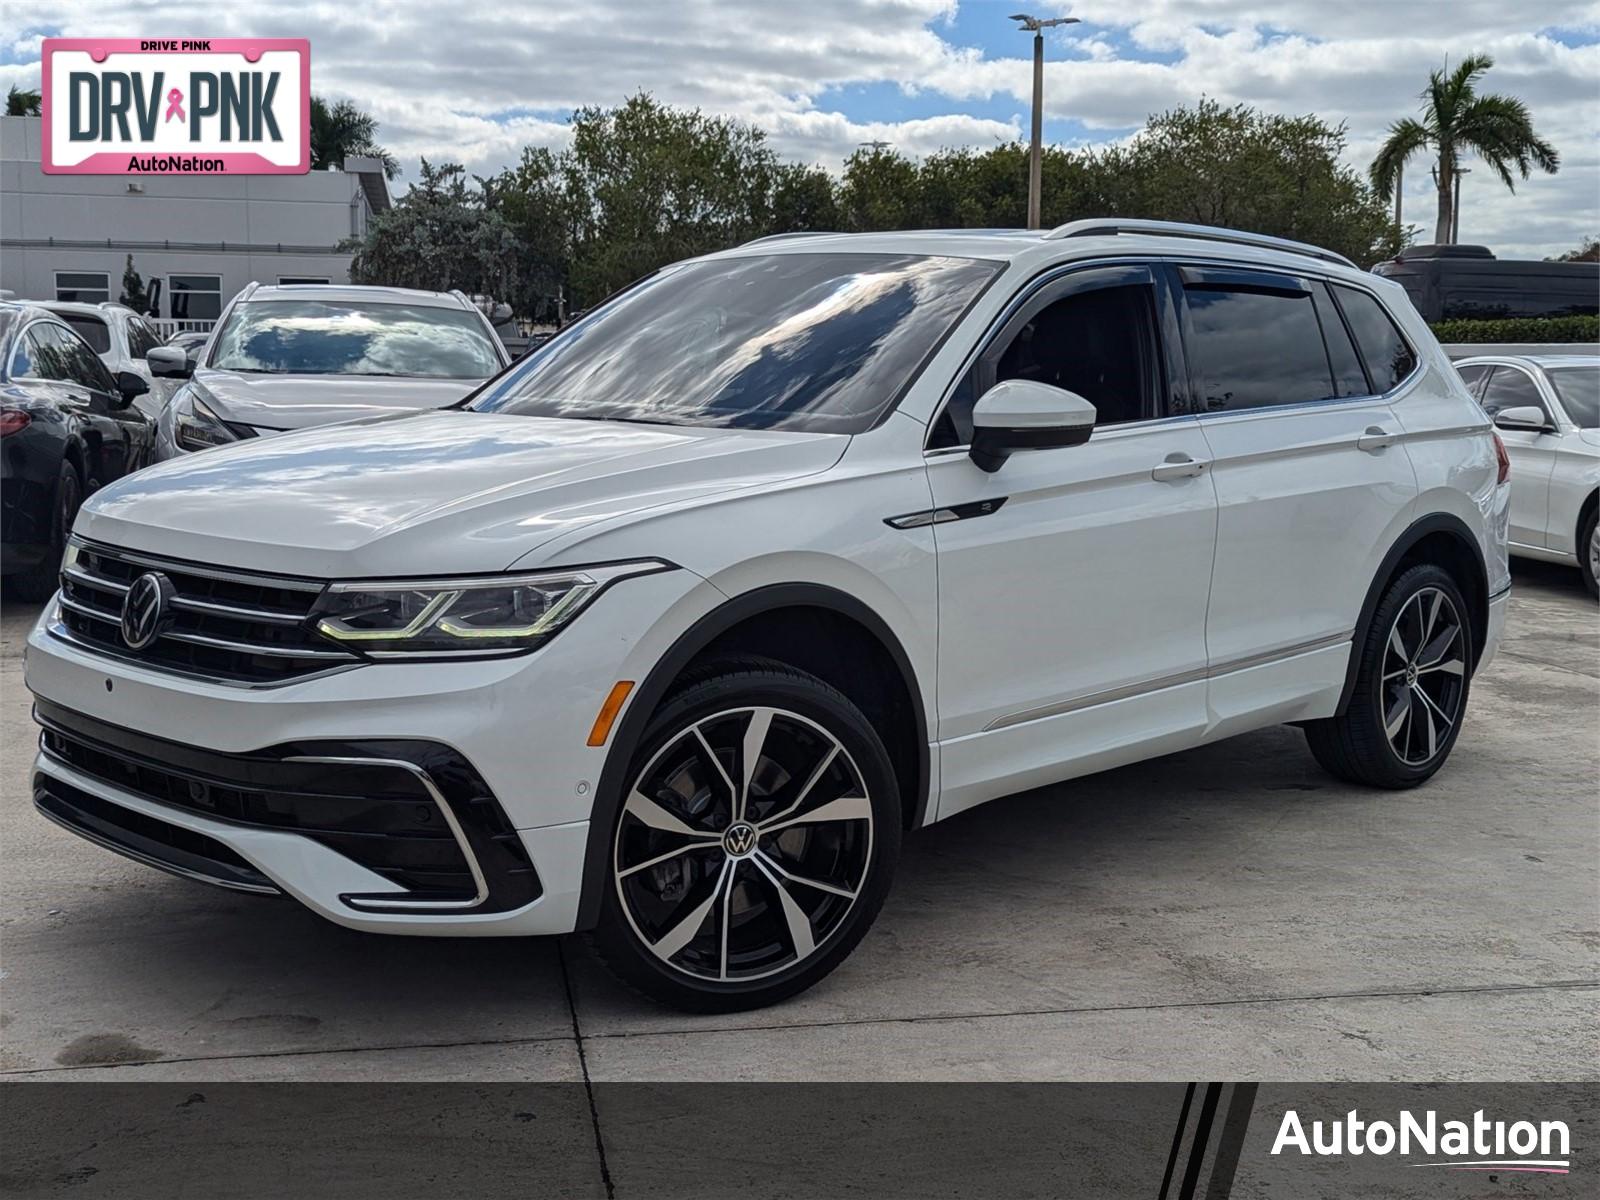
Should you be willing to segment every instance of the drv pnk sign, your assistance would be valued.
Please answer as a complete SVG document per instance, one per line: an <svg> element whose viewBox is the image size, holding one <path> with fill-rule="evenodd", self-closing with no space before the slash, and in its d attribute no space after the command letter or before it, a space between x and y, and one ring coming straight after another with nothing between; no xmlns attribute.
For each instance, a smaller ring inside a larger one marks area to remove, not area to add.
<svg viewBox="0 0 1600 1200"><path fill-rule="evenodd" d="M46 38L42 48L42 111L44 130L41 165L45 173L132 174L303 174L310 170L310 107L309 40L303 39L135 39Z"/></svg>

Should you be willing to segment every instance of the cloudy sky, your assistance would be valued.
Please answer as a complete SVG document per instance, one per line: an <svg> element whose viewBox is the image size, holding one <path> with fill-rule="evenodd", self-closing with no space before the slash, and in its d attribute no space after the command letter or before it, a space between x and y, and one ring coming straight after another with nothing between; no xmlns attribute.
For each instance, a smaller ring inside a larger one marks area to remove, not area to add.
<svg viewBox="0 0 1600 1200"><path fill-rule="evenodd" d="M1390 120L1415 112L1428 69L1481 50L1497 60L1485 86L1521 96L1564 160L1558 177L1536 176L1511 196L1481 168L1466 178L1462 240L1487 242L1503 256L1555 254L1600 231L1600 3L1582 0L1085 0L1069 5L1037 0L536 0L442 5L432 0L236 0L231 4L105 0L8 0L0 17L0 85L38 86L40 40L46 36L309 36L314 91L353 99L380 118L383 140L415 175L417 157L461 161L480 174L515 160L524 144L562 145L566 118L577 105L614 103L636 91L757 122L782 153L835 168L862 141L883 140L910 154L1021 137L1028 124L1030 43L1005 17L1026 3L1039 15L1073 14L1083 21L1047 38L1046 138L1072 147L1127 138L1152 112L1207 96L1348 123L1351 160L1364 168ZM1406 217L1431 231L1432 199L1423 162L1408 172Z"/></svg>

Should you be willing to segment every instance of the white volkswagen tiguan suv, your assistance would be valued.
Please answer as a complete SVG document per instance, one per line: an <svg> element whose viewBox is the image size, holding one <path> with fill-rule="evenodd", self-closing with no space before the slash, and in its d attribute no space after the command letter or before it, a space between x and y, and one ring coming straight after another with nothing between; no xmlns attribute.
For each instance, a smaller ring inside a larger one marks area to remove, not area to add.
<svg viewBox="0 0 1600 1200"><path fill-rule="evenodd" d="M452 410L386 416L244 443L155 467L100 491L83 506L58 595L30 635L26 671L44 733L33 784L38 809L70 830L154 866L244 891L287 894L342 926L399 934L516 935L588 931L614 971L653 997L697 1011L756 1007L809 987L852 951L884 900L904 832L1008 794L1283 722L1300 723L1315 757L1338 777L1380 787L1412 787L1439 770L1460 733L1472 678L1494 652L1506 614L1507 461L1488 422L1399 288L1313 247L1204 228L1094 220L1043 233L958 231L767 239L661 270L606 303Z"/></svg>

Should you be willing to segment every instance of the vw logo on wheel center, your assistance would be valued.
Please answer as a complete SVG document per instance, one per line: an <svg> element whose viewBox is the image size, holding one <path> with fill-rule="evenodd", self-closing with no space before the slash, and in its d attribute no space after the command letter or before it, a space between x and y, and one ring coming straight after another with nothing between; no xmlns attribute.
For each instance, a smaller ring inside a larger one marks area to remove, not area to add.
<svg viewBox="0 0 1600 1200"><path fill-rule="evenodd" d="M744 822L736 822L728 827L723 835L722 842L725 852L731 857L746 857L754 851L757 840L757 832L753 826Z"/></svg>
<svg viewBox="0 0 1600 1200"><path fill-rule="evenodd" d="M144 648L160 634L168 614L169 600L174 591L171 581L160 572L148 572L136 578L125 595L120 622L122 638L128 647L136 650Z"/></svg>

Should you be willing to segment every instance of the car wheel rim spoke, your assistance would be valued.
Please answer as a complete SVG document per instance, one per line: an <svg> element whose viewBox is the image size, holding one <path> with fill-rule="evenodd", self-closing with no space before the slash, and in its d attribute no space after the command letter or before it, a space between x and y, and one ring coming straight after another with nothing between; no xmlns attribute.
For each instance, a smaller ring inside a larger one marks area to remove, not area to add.
<svg viewBox="0 0 1600 1200"><path fill-rule="evenodd" d="M1396 756L1407 765L1420 766L1435 760L1458 721L1467 675L1464 627L1454 602L1441 588L1424 587L1401 607L1385 641L1378 686L1384 732Z"/></svg>
<svg viewBox="0 0 1600 1200"><path fill-rule="evenodd" d="M715 713L677 730L640 770L618 820L613 855L614 886L625 916L644 947L673 970L713 983L738 983L775 974L812 957L842 926L865 885L872 858L874 823L871 797L859 768L837 737L814 720L781 708L752 706Z"/></svg>

